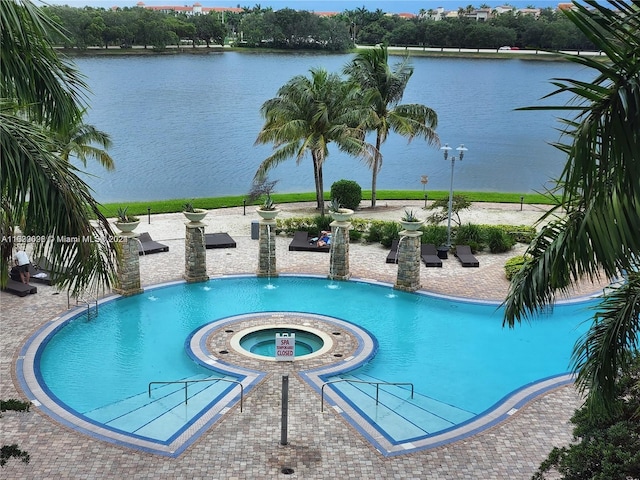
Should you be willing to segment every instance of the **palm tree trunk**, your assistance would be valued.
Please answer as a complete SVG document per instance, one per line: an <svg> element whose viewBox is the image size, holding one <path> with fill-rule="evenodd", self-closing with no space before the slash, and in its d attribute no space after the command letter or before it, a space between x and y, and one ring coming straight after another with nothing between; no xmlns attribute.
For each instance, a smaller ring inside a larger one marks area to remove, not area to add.
<svg viewBox="0 0 640 480"><path fill-rule="evenodd" d="M381 142L381 135L378 133L376 140L376 150L372 167L372 176L371 199L371 207L374 208L376 207L376 192L377 176L380 168L381 156L380 152Z"/></svg>
<svg viewBox="0 0 640 480"><path fill-rule="evenodd" d="M323 188L322 168L322 164L320 160L319 156L316 151L312 151L312 158L314 170L314 179L315 183L316 195L317 208L322 214L324 211Z"/></svg>

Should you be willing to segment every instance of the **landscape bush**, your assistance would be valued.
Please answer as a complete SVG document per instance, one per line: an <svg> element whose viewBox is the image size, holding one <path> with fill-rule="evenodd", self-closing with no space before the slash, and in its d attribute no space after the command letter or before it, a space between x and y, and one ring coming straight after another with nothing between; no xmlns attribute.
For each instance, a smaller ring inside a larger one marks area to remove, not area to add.
<svg viewBox="0 0 640 480"><path fill-rule="evenodd" d="M426 244L432 244L437 247L446 243L447 239L447 230L446 226L432 225L427 225L422 227L421 226L422 235L421 239L421 243Z"/></svg>
<svg viewBox="0 0 640 480"><path fill-rule="evenodd" d="M506 261L504 269L505 269L505 273L506 277L509 281L519 272L526 261L527 257L523 255L519 255L511 258Z"/></svg>
<svg viewBox="0 0 640 480"><path fill-rule="evenodd" d="M482 228L478 225L468 223L455 228L455 245L469 245L473 253L483 250L485 245L485 240L483 235Z"/></svg>
<svg viewBox="0 0 640 480"><path fill-rule="evenodd" d="M486 227L485 232L486 238L486 242L491 253L504 253L511 249L515 243L515 240L507 233L502 229L498 227Z"/></svg>
<svg viewBox="0 0 640 480"><path fill-rule="evenodd" d="M362 190L358 183L354 181L342 179L335 182L331 185L331 199L337 199L342 207L354 210L357 209L362 199Z"/></svg>

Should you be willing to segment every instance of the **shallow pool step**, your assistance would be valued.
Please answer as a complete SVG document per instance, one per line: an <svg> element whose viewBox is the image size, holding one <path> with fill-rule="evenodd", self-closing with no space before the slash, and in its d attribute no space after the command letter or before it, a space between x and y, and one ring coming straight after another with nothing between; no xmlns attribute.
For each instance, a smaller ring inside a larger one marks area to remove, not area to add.
<svg viewBox="0 0 640 480"><path fill-rule="evenodd" d="M88 417L109 427L138 435L163 441L167 441L187 425L206 408L236 386L231 382L217 381L213 377L211 382L190 383L188 387L188 400L185 404L185 390L183 384L153 385L151 398L146 391L123 400L86 413ZM199 380L206 377L198 376L188 380Z"/></svg>
<svg viewBox="0 0 640 480"><path fill-rule="evenodd" d="M474 413L463 410L451 405L417 393L411 399L411 391L409 386L400 386L380 385L378 393L378 402L376 406L376 385L343 382L333 386L338 389L348 398L388 436L398 442L426 436L452 427L473 417ZM344 376L340 378L368 381L380 381L369 377L361 375L357 376Z"/></svg>

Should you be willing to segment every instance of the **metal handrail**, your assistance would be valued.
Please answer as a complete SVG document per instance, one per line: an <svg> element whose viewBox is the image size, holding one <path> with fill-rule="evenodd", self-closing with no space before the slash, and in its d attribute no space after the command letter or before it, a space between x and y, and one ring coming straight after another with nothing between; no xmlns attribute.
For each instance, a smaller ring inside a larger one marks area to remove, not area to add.
<svg viewBox="0 0 640 480"><path fill-rule="evenodd" d="M85 299L86 292L81 296L76 298L76 307L80 304L87 304L87 317L90 321L90 312L92 304L95 304L95 310L97 315L98 311L98 301L97 294L94 298L91 294L88 294L89 301Z"/></svg>
<svg viewBox="0 0 640 480"><path fill-rule="evenodd" d="M411 398L414 399L414 387L413 383L407 382L378 382L359 380L344 379L340 379L324 383L321 388L321 411L324 411L324 388L326 385L343 382L356 383L361 383L365 384L376 385L376 407L379 402L379 385L390 385L394 386L403 385L411 385Z"/></svg>
<svg viewBox="0 0 640 480"><path fill-rule="evenodd" d="M207 379L193 380L169 381L153 381L149 383L148 388L148 394L151 398L151 388L153 384L175 384L180 383L184 384L185 396L185 404L189 403L188 402L188 383L195 383L206 382L223 381L238 384L241 390L240 405L240 411L243 412L243 402L244 388L241 382L234 380L222 378L211 378Z"/></svg>

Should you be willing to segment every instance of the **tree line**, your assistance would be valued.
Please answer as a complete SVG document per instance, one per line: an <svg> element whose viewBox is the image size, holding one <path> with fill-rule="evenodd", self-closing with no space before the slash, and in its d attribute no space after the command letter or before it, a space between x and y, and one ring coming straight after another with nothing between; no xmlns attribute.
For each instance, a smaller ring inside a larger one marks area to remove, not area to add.
<svg viewBox="0 0 640 480"><path fill-rule="evenodd" d="M427 15L407 19L396 15L390 15L379 9L371 11L364 7L345 11L333 16L322 16L303 10L262 8L258 5L252 8L245 7L241 12L213 12L201 15L187 15L183 13L168 13L136 7L109 9L91 7L47 6L42 7L45 14L64 28L64 35L55 36L56 44L69 48L78 48L140 45L161 50L170 45L191 45L230 44L240 47L306 50L347 51L356 44L458 48L498 48L505 45L543 50L594 50L594 44L562 13L551 8L542 9L539 17L509 12L497 15L483 23L469 18L461 11L456 17L436 20Z"/></svg>

